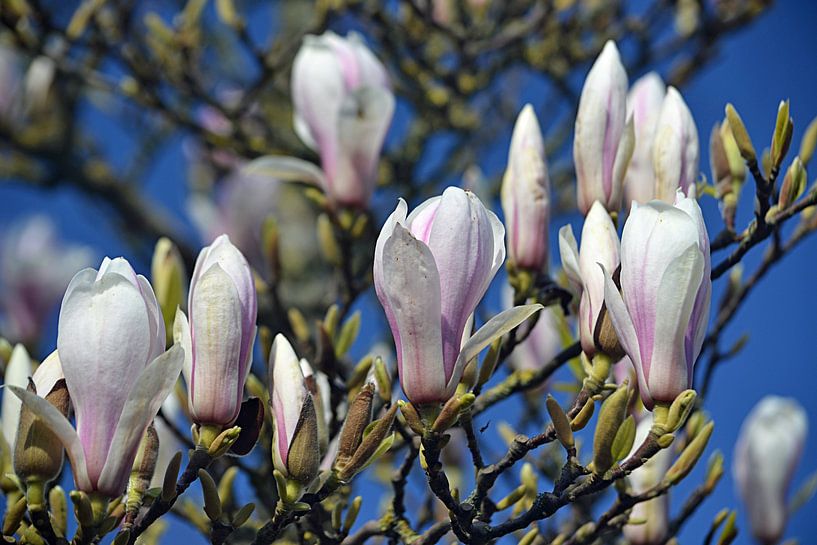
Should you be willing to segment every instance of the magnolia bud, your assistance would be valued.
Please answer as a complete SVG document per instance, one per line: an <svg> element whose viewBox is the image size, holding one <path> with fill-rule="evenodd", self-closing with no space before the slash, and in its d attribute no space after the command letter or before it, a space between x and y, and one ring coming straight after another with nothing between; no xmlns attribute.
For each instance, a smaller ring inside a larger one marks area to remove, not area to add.
<svg viewBox="0 0 817 545"><path fill-rule="evenodd" d="M626 416L626 412L629 400L629 387L625 384L620 387L603 402L599 414L598 421L594 435L593 454L593 472L601 476L615 464L612 449L616 436Z"/></svg>
<svg viewBox="0 0 817 545"><path fill-rule="evenodd" d="M34 414L25 404L21 410L16 442L14 450L14 472L24 482L32 481L49 482L58 476L62 467L64 447L61 442L44 421ZM43 397L63 415L67 417L70 406L69 394L66 386L57 352L55 351L42 363L29 381L28 391Z"/></svg>
<svg viewBox="0 0 817 545"><path fill-rule="evenodd" d="M799 157L795 158L787 171L779 194L778 206L780 210L784 210L798 199L802 195L805 190L807 182L807 173Z"/></svg>
<svg viewBox="0 0 817 545"><path fill-rule="evenodd" d="M170 239L163 237L157 241L154 251L151 266L151 279L155 294L160 307L165 325L166 334L168 345L173 341L173 323L177 307L183 307L185 298L187 277L184 263L177 247Z"/></svg>

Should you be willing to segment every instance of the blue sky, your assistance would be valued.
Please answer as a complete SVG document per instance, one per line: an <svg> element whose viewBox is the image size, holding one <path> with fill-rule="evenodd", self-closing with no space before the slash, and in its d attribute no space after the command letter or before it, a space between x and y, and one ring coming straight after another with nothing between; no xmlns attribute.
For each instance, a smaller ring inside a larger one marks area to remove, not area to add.
<svg viewBox="0 0 817 545"><path fill-rule="evenodd" d="M814 281L817 264L817 237L813 237L777 267L752 295L724 336L725 345L747 332L752 338L740 356L724 364L717 372L706 407L717 424L710 447L723 450L729 468L742 417L767 393L794 397L805 407L813 426L801 464L794 476L794 489L817 469L817 395L813 395L817 380L817 356L813 347L817 326L812 309L817 308L817 292ZM731 101L740 112L758 149L768 145L779 100L789 98L795 123L792 157L805 127L817 113L817 71L813 66L817 43L817 2L779 2L755 24L724 41L718 56L681 90L696 120L703 147L701 167L709 175L707 144L710 128L722 118L724 105ZM101 254L117 255L126 251L118 237L105 228L104 216L92 205L65 188L47 193L0 184L0 202L7 203L0 226L6 225L28 212L39 211L56 218L66 237L94 244ZM174 141L160 160L146 186L148 193L178 212L182 207L184 192L180 183L167 183L184 177L178 142ZM681 534L682 543L699 543L715 513L724 507L738 506L729 469L722 482ZM806 539L817 532L816 505L813 501L792 518L786 536ZM111 149L127 148L127 138L118 127L99 121ZM714 201L706 197L701 201L711 233L719 231L720 221ZM673 507L678 508L689 489L700 481L701 471L695 471L673 497ZM739 506L740 543L750 543L747 523ZM751 214L751 195L745 195L741 205L743 221ZM756 250L749 254L745 269L750 272L763 251ZM177 538L191 535L189 530L174 522L173 535ZM552 240L563 221L572 220L577 227L576 217L554 219ZM376 309L366 303L366 311ZM631 81L641 74L630 74ZM143 270L147 262L137 263ZM508 408L521 409L518 403Z"/></svg>

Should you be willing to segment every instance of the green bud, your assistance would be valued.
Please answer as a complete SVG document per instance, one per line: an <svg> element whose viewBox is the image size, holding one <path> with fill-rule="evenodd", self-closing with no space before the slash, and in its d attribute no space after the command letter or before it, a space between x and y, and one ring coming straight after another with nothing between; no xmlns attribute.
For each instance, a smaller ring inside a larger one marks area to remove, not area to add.
<svg viewBox="0 0 817 545"><path fill-rule="evenodd" d="M370 370L374 362L374 358L372 355L368 355L361 359L351 372L350 376L347 380L347 389L351 392L363 384L367 378Z"/></svg>
<svg viewBox="0 0 817 545"><path fill-rule="evenodd" d="M12 536L19 528L27 509L27 505L25 497L22 497L7 509L3 524L3 535L8 536Z"/></svg>
<svg viewBox="0 0 817 545"><path fill-rule="evenodd" d="M184 305L187 293L186 284L187 276L183 260L176 245L169 238L161 237L157 242L153 254L151 266L151 282L164 319L168 346L173 340L174 321L177 308Z"/></svg>
<svg viewBox="0 0 817 545"><path fill-rule="evenodd" d="M226 454L239 437L242 428L234 426L219 433L208 448L208 453L211 457L216 458Z"/></svg>
<svg viewBox="0 0 817 545"><path fill-rule="evenodd" d="M479 372L476 383L476 387L480 387L488 382L493 374L499 360L500 350L502 342L502 337L500 336L492 342L479 370Z"/></svg>
<svg viewBox="0 0 817 545"><path fill-rule="evenodd" d="M717 545L729 545L737 536L736 517L737 511L731 511L727 519L722 532L717 542Z"/></svg>
<svg viewBox="0 0 817 545"><path fill-rule="evenodd" d="M145 492L148 488L154 472L158 456L159 444L159 438L154 425L151 423L146 430L141 441L130 475L127 490L127 511L135 515L142 505Z"/></svg>
<svg viewBox="0 0 817 545"><path fill-rule="evenodd" d="M74 505L75 516L77 520L82 527L92 527L94 524L94 515L90 499L85 492L74 490L69 493L69 496Z"/></svg>
<svg viewBox="0 0 817 545"><path fill-rule="evenodd" d="M358 517L362 503L362 496L356 496L352 501L348 509L346 518L342 529L345 534L348 534Z"/></svg>
<svg viewBox="0 0 817 545"><path fill-rule="evenodd" d="M799 157L795 157L786 174L780 190L778 204L779 209L783 210L792 204L802 195L806 188L807 182L807 173Z"/></svg>
<svg viewBox="0 0 817 545"><path fill-rule="evenodd" d="M630 392L626 383L620 387L604 401L601 407L594 435L593 462L594 470L596 474L602 475L612 467L615 462L612 452L612 448L617 434L625 418Z"/></svg>
<svg viewBox="0 0 817 545"><path fill-rule="evenodd" d="M362 237L369 223L369 217L365 214L359 214L352 225L350 231L351 236L356 239Z"/></svg>
<svg viewBox="0 0 817 545"><path fill-rule="evenodd" d="M335 355L339 358L346 354L351 347L357 337L360 328L361 318L360 311L356 311L343 325L335 343Z"/></svg>
<svg viewBox="0 0 817 545"><path fill-rule="evenodd" d="M790 107L789 101L785 100L780 102L778 109L775 127L770 150L770 158L772 166L775 170L779 168L788 151L791 142L793 127L793 121L789 115Z"/></svg>
<svg viewBox="0 0 817 545"><path fill-rule="evenodd" d="M309 327L302 313L296 307L290 307L287 312L289 323L297 340L302 343L305 343L309 341L310 335Z"/></svg>
<svg viewBox="0 0 817 545"><path fill-rule="evenodd" d="M675 436L671 433L666 433L657 438L657 443L660 448L664 449L669 447L673 443Z"/></svg>
<svg viewBox="0 0 817 545"><path fill-rule="evenodd" d="M806 129L803 137L801 143L799 155L804 165L808 164L813 156L815 149L817 146L817 118L814 118Z"/></svg>
<svg viewBox="0 0 817 545"><path fill-rule="evenodd" d="M576 416L571 422L571 428L573 432L578 431L584 428L592 417L595 407L595 401L591 396Z"/></svg>
<svg viewBox="0 0 817 545"><path fill-rule="evenodd" d="M218 495L224 506L228 506L232 505L234 500L233 485L239 469L235 466L231 466L225 470L218 485Z"/></svg>
<svg viewBox="0 0 817 545"><path fill-rule="evenodd" d="M714 426L714 422L709 422L701 431L687 446L679 457L670 468L665 475L664 480L671 485L677 484L681 480L690 472L702 455L707 445L712 433Z"/></svg>
<svg viewBox="0 0 817 545"><path fill-rule="evenodd" d="M635 441L636 427L635 420L631 414L624 421L617 431L611 450L614 460L616 463L625 458L631 450Z"/></svg>
<svg viewBox="0 0 817 545"><path fill-rule="evenodd" d="M407 424L417 436L422 436L425 432L421 417L413 405L402 400L398 400L397 404Z"/></svg>
<svg viewBox="0 0 817 545"><path fill-rule="evenodd" d="M569 449L573 448L575 444L570 422L565 413L561 407L552 396L548 395L546 402L546 407L552 422L558 439L565 449Z"/></svg>
<svg viewBox="0 0 817 545"><path fill-rule="evenodd" d="M332 223L327 214L321 213L317 219L317 232L319 244L322 254L328 263L335 266L339 266L342 262L342 253L336 240Z"/></svg>
<svg viewBox="0 0 817 545"><path fill-rule="evenodd" d="M328 335L331 339L335 338L340 318L340 310L338 304L331 304L329 307L322 321L323 326Z"/></svg>
<svg viewBox="0 0 817 545"><path fill-rule="evenodd" d="M373 371L374 369L373 375L377 386L376 390L382 401L388 403L391 399L392 384L391 383L391 377L384 361L380 356L374 358Z"/></svg>
<svg viewBox="0 0 817 545"><path fill-rule="evenodd" d="M237 14L233 0L216 0L215 4L216 8L216 12L220 20L226 25L234 28L241 25L241 20L238 14Z"/></svg>
<svg viewBox="0 0 817 545"><path fill-rule="evenodd" d="M690 413L694 407L697 394L694 390L689 389L680 393L675 399L670 406L667 418L666 425L668 432L673 432L679 429L685 422Z"/></svg>
<svg viewBox="0 0 817 545"><path fill-rule="evenodd" d="M728 103L725 108L726 117L731 131L741 155L745 161L750 162L756 161L756 152L743 122L737 111L731 103Z"/></svg>
<svg viewBox="0 0 817 545"><path fill-rule="evenodd" d="M525 534L522 538L518 543L518 545L532 545L540 533L536 527Z"/></svg>
<svg viewBox="0 0 817 545"><path fill-rule="evenodd" d="M172 500L176 495L176 481L181 467L182 455L180 451L175 453L168 464L164 477L161 496L162 500L166 502Z"/></svg>
<svg viewBox="0 0 817 545"><path fill-rule="evenodd" d="M710 458L707 469L706 478L706 485L709 489L713 489L724 473L724 461L722 453L717 450Z"/></svg>
<svg viewBox="0 0 817 545"><path fill-rule="evenodd" d="M713 128L710 137L710 143L709 147L710 153L710 164L713 180L716 185L725 184L731 182L731 170L722 135L720 124L716 124Z"/></svg>
<svg viewBox="0 0 817 545"><path fill-rule="evenodd" d="M467 393L460 396L455 396L448 400L443 407L440 413L435 420L432 426L432 432L442 433L454 425L458 420L461 413L469 408L474 403L476 396L471 393Z"/></svg>
<svg viewBox="0 0 817 545"><path fill-rule="evenodd" d="M514 505L524 497L527 489L525 485L521 485L512 491L505 497L496 503L496 510L501 511L510 507Z"/></svg>
<svg viewBox="0 0 817 545"><path fill-rule="evenodd" d="M58 484L50 490L48 495L49 499L49 504L52 520L52 524L56 532L60 535L65 536L67 532L67 520L68 516L67 509L67 502L64 491Z"/></svg>
<svg viewBox="0 0 817 545"><path fill-rule="evenodd" d="M238 511L233 518L232 525L237 528L243 525L249 518L255 510L255 503L248 503L238 510Z"/></svg>
<svg viewBox="0 0 817 545"><path fill-rule="evenodd" d="M208 472L204 469L199 469L198 476L201 484L204 501L204 510L210 520L215 521L221 517L222 511L222 505L215 482Z"/></svg>

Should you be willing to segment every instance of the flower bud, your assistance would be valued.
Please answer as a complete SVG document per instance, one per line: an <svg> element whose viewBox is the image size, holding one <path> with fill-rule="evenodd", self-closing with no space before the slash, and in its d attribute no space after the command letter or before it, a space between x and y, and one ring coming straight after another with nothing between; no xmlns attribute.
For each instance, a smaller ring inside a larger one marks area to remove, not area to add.
<svg viewBox="0 0 817 545"><path fill-rule="evenodd" d="M335 463L336 467L343 468L353 455L362 440L364 431L371 421L373 398L375 389L373 384L367 383L362 388L350 406L339 437L338 452Z"/></svg>
<svg viewBox="0 0 817 545"><path fill-rule="evenodd" d="M633 151L635 140L632 122L626 119L627 76L615 44L608 40L587 76L581 94L575 125L573 153L578 187L578 207L583 214L587 214L594 202L599 200L608 211L617 211L621 204L623 179Z"/></svg>
<svg viewBox="0 0 817 545"><path fill-rule="evenodd" d="M270 401L274 427L272 446L272 455L275 468L285 476L305 485L309 484L317 474L320 461L317 414L312 396L307 387L299 360L292 347L283 335L279 334L275 337L270 355L269 368L269 379Z"/></svg>
<svg viewBox="0 0 817 545"><path fill-rule="evenodd" d="M189 320L182 311L177 312L174 328L174 338L185 350L184 376L188 389L188 403L193 423L208 424L225 427L233 423L239 414L246 379L249 372L256 331L257 299L253 276L247 261L226 235L222 235L199 253L191 280L188 299Z"/></svg>
<svg viewBox="0 0 817 545"><path fill-rule="evenodd" d="M756 161L756 153L743 121L733 105L730 103L725 106L726 119L741 155L745 161L749 162Z"/></svg>
<svg viewBox="0 0 817 545"><path fill-rule="evenodd" d="M394 112L395 101L385 68L367 47L360 36L354 33L345 38L329 31L319 36L307 36L293 61L292 76L292 89L295 131L305 144L319 153L323 172L322 187L330 200L343 206L366 207L377 182L377 167L382 146Z"/></svg>
<svg viewBox="0 0 817 545"><path fill-rule="evenodd" d="M496 216L485 208L475 194L449 186L441 196L428 199L408 216L406 203L401 199L396 209L387 220L377 240L374 263L374 282L377 295L385 311L396 344L400 382L408 399L415 404L446 402L453 394L468 358L461 357L461 345L466 323L484 294L505 256L504 229Z"/></svg>
<svg viewBox="0 0 817 545"><path fill-rule="evenodd" d="M604 301L621 345L633 363L638 377L640 394L645 406L651 410L656 401L669 406L692 382L692 368L703 344L708 321L711 295L709 242L700 208L694 199L683 197L679 191L675 206L655 201L645 205L634 205L622 233L621 256L620 293L609 272L605 272Z"/></svg>
<svg viewBox="0 0 817 545"><path fill-rule="evenodd" d="M599 264L609 271L615 271L619 265L619 242L616 229L609 215L600 202L593 204L585 220L582 231L581 248L580 252L570 225L564 226L559 233L560 250L563 267L572 281L582 287L579 309L579 331L582 348L589 357L596 353L594 334L604 301L604 275L601 271Z"/></svg>
<svg viewBox="0 0 817 545"><path fill-rule="evenodd" d="M795 202L804 193L807 183L807 173L799 157L795 157L785 175L783 183L780 190L778 205L779 209L783 210Z"/></svg>
<svg viewBox="0 0 817 545"><path fill-rule="evenodd" d="M593 472L601 476L614 465L615 461L612 450L615 439L620 427L625 419L630 394L628 386L625 384L620 387L604 401L601 407L596 428L594 433L593 452Z"/></svg>
<svg viewBox="0 0 817 545"><path fill-rule="evenodd" d="M501 191L501 199L506 228L509 261L518 268L539 272L546 272L548 264L548 228L550 213L550 184L544 154L544 147L541 131L532 106L528 104L523 109L517 119L512 136L507 167L503 179Z"/></svg>
<svg viewBox="0 0 817 545"><path fill-rule="evenodd" d="M655 198L655 178L652 157L653 142L659 117L666 92L665 85L660 76L654 72L650 72L636 81L632 86L627 98L627 108L628 116L632 114L635 136L635 145L632 157L626 173L624 186L625 198L625 208L629 208L632 200L644 205Z"/></svg>
<svg viewBox="0 0 817 545"><path fill-rule="evenodd" d="M43 483L50 482L58 476L62 467L64 449L59 439L46 424L24 405L21 410L16 442L14 450L14 472L24 482L35 480ZM69 396L58 355L56 350L40 365L28 385L28 391L44 398L67 419L70 406Z"/></svg>
<svg viewBox="0 0 817 545"><path fill-rule="evenodd" d="M176 382L184 359L183 350L176 346L165 352L165 330L159 307L150 284L143 276L137 275L126 260L105 258L99 270L85 269L76 274L66 291L60 314L57 342L59 357L76 417L76 431L55 407L35 394L15 387L9 387L54 433L64 445L71 462L76 488L97 498L115 498L123 493L143 434Z"/></svg>
<svg viewBox="0 0 817 545"><path fill-rule="evenodd" d="M688 194L689 187L694 185L699 172L699 142L697 129L690 111L679 92L673 87L669 87L661 107L661 111L655 133L652 158L655 175L655 197L668 203L674 203L676 191L680 188L684 195Z"/></svg>
<svg viewBox="0 0 817 545"><path fill-rule="evenodd" d="M168 344L172 342L173 324L177 307L183 307L186 288L187 277L184 263L177 247L170 239L163 237L157 241L152 258L151 269L151 277L156 297L161 309L167 335Z"/></svg>
<svg viewBox="0 0 817 545"><path fill-rule="evenodd" d="M23 388L27 388L32 365L30 357L24 345L16 344L6 365L3 380L4 386L15 386ZM3 438L8 446L9 453L15 449L15 439L18 433L21 411L21 402L19 398L6 390L3 396L1 413Z"/></svg>
<svg viewBox="0 0 817 545"><path fill-rule="evenodd" d="M753 534L759 542L767 545L776 544L783 535L787 519L786 494L804 446L808 425L807 414L796 400L767 395L754 407L743 423L735 449L733 471L739 494L746 506Z"/></svg>

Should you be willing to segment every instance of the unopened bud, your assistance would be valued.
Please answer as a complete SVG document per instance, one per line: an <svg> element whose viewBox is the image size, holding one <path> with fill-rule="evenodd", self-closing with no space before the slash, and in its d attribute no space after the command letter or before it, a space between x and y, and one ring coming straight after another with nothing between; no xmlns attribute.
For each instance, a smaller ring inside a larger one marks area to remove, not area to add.
<svg viewBox="0 0 817 545"><path fill-rule="evenodd" d="M320 463L320 454L318 446L318 428L317 417L311 396L306 396L298 423L290 445L286 463L289 476L300 483L307 484L311 482L317 474Z"/></svg>
<svg viewBox="0 0 817 545"><path fill-rule="evenodd" d="M187 276L182 258L176 245L169 239L162 236L157 242L153 254L151 266L151 282L165 322L166 340L169 345L173 339L174 321L177 307L183 307L187 291L185 284Z"/></svg>
<svg viewBox="0 0 817 545"><path fill-rule="evenodd" d="M807 173L799 157L795 158L787 171L779 194L778 206L780 210L784 210L798 199L804 193L807 183Z"/></svg>
<svg viewBox="0 0 817 545"><path fill-rule="evenodd" d="M500 350L502 342L502 338L501 336L492 342L480 368L476 383L476 387L480 387L487 383L493 374L499 360Z"/></svg>
<svg viewBox="0 0 817 545"><path fill-rule="evenodd" d="M241 428L237 426L232 427L224 430L213 440L208 449L208 454L214 458L221 456L227 453L239 437L240 436Z"/></svg>
<svg viewBox="0 0 817 545"><path fill-rule="evenodd" d="M518 545L532 545L535 541L539 534L539 531L536 527L525 534L522 539L518 543Z"/></svg>
<svg viewBox="0 0 817 545"><path fill-rule="evenodd" d="M801 143L799 155L804 165L808 164L813 156L815 149L817 146L817 118L811 121L811 122L806 129L803 137Z"/></svg>
<svg viewBox="0 0 817 545"><path fill-rule="evenodd" d="M48 492L49 503L49 507L51 514L52 524L55 530L61 535L66 535L67 531L67 502L64 490L60 486L56 485Z"/></svg>
<svg viewBox="0 0 817 545"><path fill-rule="evenodd" d="M609 356L612 361L619 361L625 354L623 348L620 343L608 312L606 304L603 304L598 316L594 333L594 342L597 349Z"/></svg>
<svg viewBox="0 0 817 545"><path fill-rule="evenodd" d="M3 523L3 535L8 536L12 536L19 528L27 509L27 506L25 497L21 497L18 501L8 508Z"/></svg>
<svg viewBox="0 0 817 545"><path fill-rule="evenodd" d="M771 167L778 170L788 151L791 141L793 129L793 121L789 115L790 107L790 103L788 99L780 102L778 109L774 133L772 139L770 151Z"/></svg>
<svg viewBox="0 0 817 545"><path fill-rule="evenodd" d="M558 439L565 449L569 449L573 448L575 444L570 422L567 417L564 411L558 403L552 396L548 396L546 400L546 407L552 422Z"/></svg>
<svg viewBox="0 0 817 545"><path fill-rule="evenodd" d="M23 482L33 480L45 483L52 481L58 476L62 467L64 448L61 442L48 426L24 404L21 408L16 441L14 447L13 465L15 473ZM38 392L43 397L63 415L67 417L70 405L69 395L64 379L60 379L54 385L50 392ZM35 381L29 379L28 392L36 393ZM47 359L41 366L49 363Z"/></svg>
<svg viewBox="0 0 817 545"><path fill-rule="evenodd" d="M320 250L325 260L332 265L339 265L341 262L341 251L336 240L333 226L327 214L323 213L317 217L317 232Z"/></svg>
<svg viewBox="0 0 817 545"><path fill-rule="evenodd" d="M280 274L280 233L276 219L270 215L263 222L261 229L261 248L270 276L273 280L278 278Z"/></svg>
<svg viewBox="0 0 817 545"><path fill-rule="evenodd" d="M745 161L750 162L756 161L756 152L743 122L737 111L731 103L728 103L725 108L726 117L731 131L741 155Z"/></svg>
<svg viewBox="0 0 817 545"><path fill-rule="evenodd" d="M360 328L361 318L360 311L356 311L349 319L345 321L338 334L334 344L335 348L335 355L339 358L345 355L351 347L357 337Z"/></svg>
<svg viewBox="0 0 817 545"><path fill-rule="evenodd" d="M421 417L413 405L402 400L399 400L397 404L406 421L407 425L419 436L422 436L424 432L424 426Z"/></svg>
<svg viewBox="0 0 817 545"><path fill-rule="evenodd" d="M152 422L145 431L131 471L127 489L127 512L135 516L142 504L143 498L153 476L158 457L159 445L159 438L155 427Z"/></svg>
<svg viewBox="0 0 817 545"><path fill-rule="evenodd" d="M612 452L612 447L619 429L624 421L629 400L629 389L626 383L621 386L602 403L594 435L593 462L595 474L602 475L611 468L615 462Z"/></svg>
<svg viewBox="0 0 817 545"><path fill-rule="evenodd" d="M717 542L717 545L728 545L733 542L737 535L736 518L737 512L732 510L727 519L722 532Z"/></svg>
<svg viewBox="0 0 817 545"><path fill-rule="evenodd" d="M362 441L364 431L371 421L373 398L375 389L373 384L367 383L362 388L350 406L339 437L338 452L335 463L336 469L342 469L349 461Z"/></svg>
<svg viewBox="0 0 817 545"><path fill-rule="evenodd" d="M687 446L679 457L666 473L665 477L665 481L673 485L677 483L685 477L692 469L700 458L704 451L711 436L714 426L714 422L710 422L701 431Z"/></svg>
<svg viewBox="0 0 817 545"><path fill-rule="evenodd" d="M571 427L572 431L579 431L585 427L594 414L595 406L595 400L591 397L586 401L584 405L576 416L571 422Z"/></svg>
<svg viewBox="0 0 817 545"><path fill-rule="evenodd" d="M346 518L342 528L342 531L347 534L351 529L358 517L362 503L362 496L356 496L352 501L348 509Z"/></svg>
<svg viewBox="0 0 817 545"><path fill-rule="evenodd" d="M680 393L671 404L668 414L666 424L667 431L671 433L679 429L685 422L690 413L694 407L697 394L694 390L689 389Z"/></svg>
<svg viewBox="0 0 817 545"><path fill-rule="evenodd" d="M383 359L378 355L374 360L374 361L372 374L375 380L377 392L383 402L388 403L391 399L392 384L390 375L387 367Z"/></svg>
<svg viewBox="0 0 817 545"><path fill-rule="evenodd" d="M442 433L454 425L458 420L461 413L469 408L474 403L476 396L470 392L457 397L453 397L446 402L440 413L435 420L432 426L432 432Z"/></svg>
<svg viewBox="0 0 817 545"><path fill-rule="evenodd" d="M303 343L308 342L310 335L309 327L305 318L301 312L296 307L291 307L287 312L289 322L294 334L298 341Z"/></svg>
<svg viewBox="0 0 817 545"><path fill-rule="evenodd" d="M233 519L232 525L237 528L241 526L246 523L249 518L255 510L255 503L248 503L238 510Z"/></svg>
<svg viewBox="0 0 817 545"><path fill-rule="evenodd" d="M161 496L162 500L166 502L172 500L176 495L176 482L181 466L182 453L179 451L174 454L167 466L164 477Z"/></svg>
<svg viewBox="0 0 817 545"><path fill-rule="evenodd" d="M91 527L94 523L94 516L93 511L89 497L85 492L74 490L69 493L69 496L74 505L75 516L81 527Z"/></svg>
<svg viewBox="0 0 817 545"><path fill-rule="evenodd" d="M624 421L617 431L611 450L615 463L625 458L632 449L635 440L636 432L636 426L634 418L631 414Z"/></svg>
<svg viewBox="0 0 817 545"><path fill-rule="evenodd" d="M496 510L501 511L510 507L514 505L524 497L526 492L526 487L523 485L521 485L512 491L505 497L496 503Z"/></svg>
<svg viewBox="0 0 817 545"><path fill-rule="evenodd" d="M222 505L215 482L208 472L204 469L199 469L198 474L201 484L204 501L204 510L210 520L214 521L219 519L222 513Z"/></svg>
<svg viewBox="0 0 817 545"><path fill-rule="evenodd" d="M373 423L371 430L364 438L347 464L339 473L339 478L344 481L348 480L367 465L380 453L385 452L384 447L387 449L390 445L390 443L383 445L391 431L397 409L397 405L393 405L383 417Z"/></svg>
<svg viewBox="0 0 817 545"><path fill-rule="evenodd" d="M710 458L707 468L706 479L706 485L709 489L713 489L724 473L724 461L722 453L717 450Z"/></svg>

